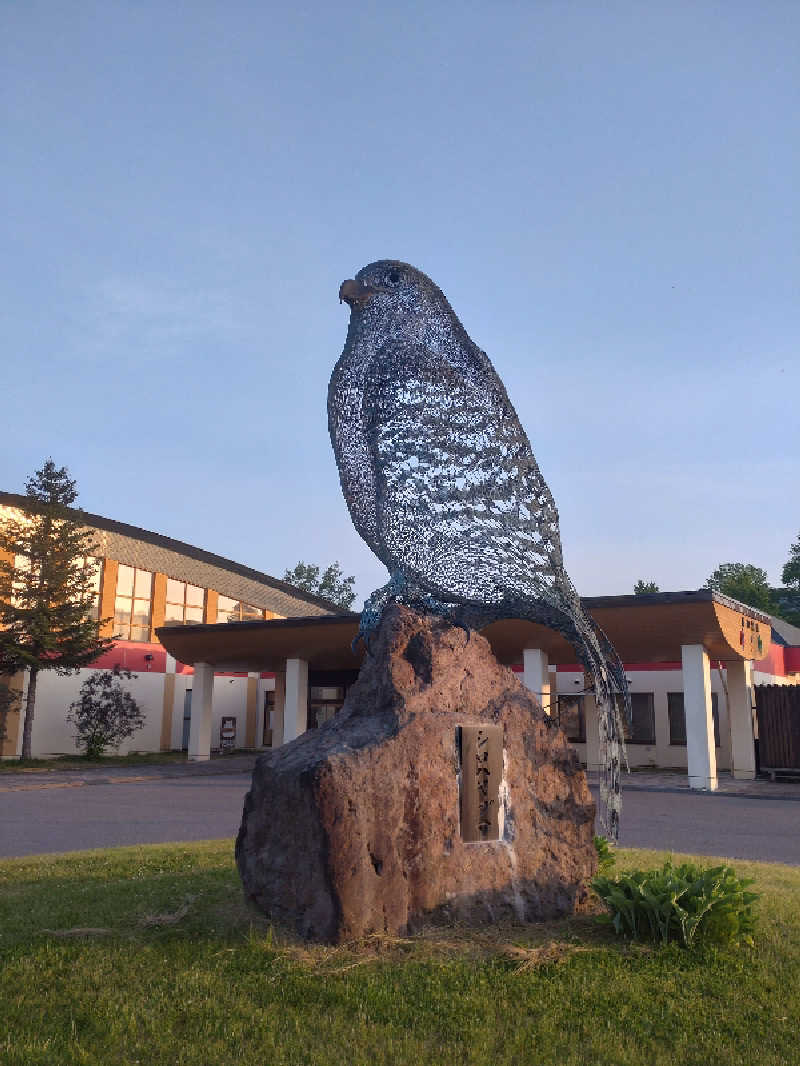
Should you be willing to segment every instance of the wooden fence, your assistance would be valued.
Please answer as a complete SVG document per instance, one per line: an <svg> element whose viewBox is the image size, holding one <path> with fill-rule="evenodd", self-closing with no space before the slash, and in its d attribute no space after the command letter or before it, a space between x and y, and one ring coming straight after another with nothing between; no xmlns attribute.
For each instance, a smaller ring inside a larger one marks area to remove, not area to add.
<svg viewBox="0 0 800 1066"><path fill-rule="evenodd" d="M759 738L759 760L761 769L768 772L783 771L800 771L800 685L757 685L755 688Z"/></svg>

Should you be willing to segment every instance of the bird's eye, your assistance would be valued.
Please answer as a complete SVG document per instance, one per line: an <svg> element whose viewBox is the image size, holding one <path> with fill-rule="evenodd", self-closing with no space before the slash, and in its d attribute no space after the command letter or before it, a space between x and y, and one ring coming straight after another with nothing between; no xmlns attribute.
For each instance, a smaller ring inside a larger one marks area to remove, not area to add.
<svg viewBox="0 0 800 1066"><path fill-rule="evenodd" d="M392 272L388 274L388 279L390 283L395 284L399 283L400 277L397 272Z"/></svg>

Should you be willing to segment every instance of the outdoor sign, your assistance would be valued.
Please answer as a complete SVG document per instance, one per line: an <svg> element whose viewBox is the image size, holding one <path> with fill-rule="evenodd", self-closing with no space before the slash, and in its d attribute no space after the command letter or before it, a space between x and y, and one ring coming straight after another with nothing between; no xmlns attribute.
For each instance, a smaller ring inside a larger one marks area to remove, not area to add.
<svg viewBox="0 0 800 1066"><path fill-rule="evenodd" d="M221 720L220 733L220 751L224 752L233 750L235 746L236 732L236 716L223 716Z"/></svg>
<svg viewBox="0 0 800 1066"><path fill-rule="evenodd" d="M503 726L488 725L462 726L457 729L456 741L460 754L460 810L461 838L466 842L499 840L499 796L502 774Z"/></svg>

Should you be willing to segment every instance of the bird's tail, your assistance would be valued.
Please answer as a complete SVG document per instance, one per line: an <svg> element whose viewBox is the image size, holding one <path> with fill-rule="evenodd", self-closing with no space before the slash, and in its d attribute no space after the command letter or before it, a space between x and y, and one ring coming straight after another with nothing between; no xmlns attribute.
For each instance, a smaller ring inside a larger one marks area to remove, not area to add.
<svg viewBox="0 0 800 1066"><path fill-rule="evenodd" d="M599 739L600 786L600 822L604 835L614 841L618 840L621 805L621 769L628 766L624 735L623 716L630 724L631 718L630 698L623 665L606 635L584 611L577 597L568 607L544 608L540 601L530 605L530 611L517 602L512 617L524 617L557 630L568 640L575 650L589 680L597 708Z"/></svg>
<svg viewBox="0 0 800 1066"><path fill-rule="evenodd" d="M629 769L625 743L623 717L630 725L631 719L630 696L623 664L604 632L581 611L579 623L576 627L579 641L571 640L592 682L598 718L600 778L600 821L605 836L616 842L618 838L621 807L621 768Z"/></svg>

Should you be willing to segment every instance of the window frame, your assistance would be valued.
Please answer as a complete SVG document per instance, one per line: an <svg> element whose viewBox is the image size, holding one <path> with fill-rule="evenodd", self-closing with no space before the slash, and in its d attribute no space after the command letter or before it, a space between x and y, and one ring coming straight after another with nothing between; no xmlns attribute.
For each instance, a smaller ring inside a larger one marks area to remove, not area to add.
<svg viewBox="0 0 800 1066"><path fill-rule="evenodd" d="M265 609L225 595L218 593L217 606L217 622L220 623L220 601L224 600L236 605L230 611L236 611L236 617L230 617L228 611L225 612L228 616L223 620L228 623L235 623L245 621L249 621L264 620ZM245 610L254 611L257 617L243 617Z"/></svg>
<svg viewBox="0 0 800 1066"><path fill-rule="evenodd" d="M205 617L205 604L207 591L204 587L195 585L190 582L167 576L166 581L164 608L164 627L171 627L188 625L203 624ZM180 586L182 591L182 602L170 597L170 583ZM189 603L189 589L200 591L201 604ZM167 617L170 608L180 609L181 619ZM188 619L186 614L190 611L200 612L200 619Z"/></svg>
<svg viewBox="0 0 800 1066"><path fill-rule="evenodd" d="M569 743L586 743L586 735L585 700L582 694L561 693L563 694L555 694L556 714L559 727L565 734ZM562 707L571 704L576 707L576 718L570 715L570 721L566 725L562 721ZM575 719L578 724L578 734L568 731L568 727ZM553 699L551 695L551 705Z"/></svg>
<svg viewBox="0 0 800 1066"><path fill-rule="evenodd" d="M625 741L627 745L648 746L654 746L656 742L655 715L655 692L630 692L632 721L630 727L625 726ZM634 703L638 702L641 707L641 700L646 698L650 730L648 736L652 739L640 739L634 737Z"/></svg>
<svg viewBox="0 0 800 1066"><path fill-rule="evenodd" d="M114 601L113 639L128 642L151 643L152 637L153 615L153 603L155 579L154 572L130 564L118 563ZM120 577L123 569L133 571L133 575L130 596L119 593ZM149 599L136 594L139 574L148 574L150 578ZM148 603L146 625L135 622L137 604ZM120 600L126 600L129 606L129 615L126 623L120 623L117 618ZM131 636L134 630L138 632L146 629L146 636ZM118 631L121 625L127 629L127 635Z"/></svg>
<svg viewBox="0 0 800 1066"><path fill-rule="evenodd" d="M684 691L680 691L671 691L667 692L669 733L669 747L687 747L686 730L685 698ZM711 691L711 697L715 750L722 749L719 711L719 694L715 691ZM680 712L683 724L682 734L683 740L673 740L673 712ZM675 703L675 707L670 707L671 699ZM678 697L681 702L677 704Z"/></svg>

